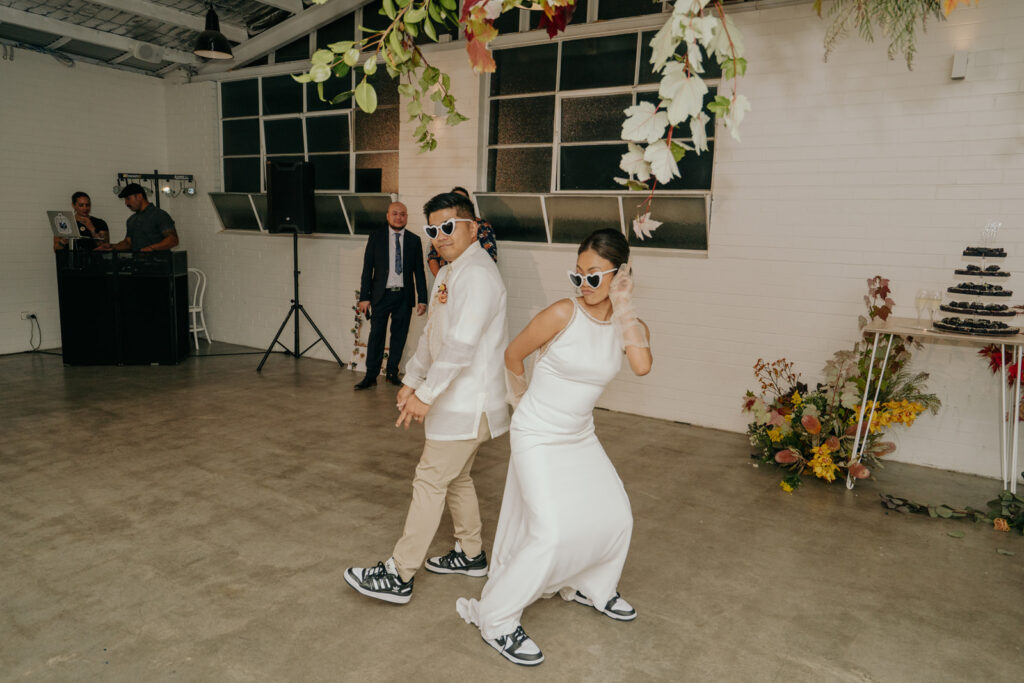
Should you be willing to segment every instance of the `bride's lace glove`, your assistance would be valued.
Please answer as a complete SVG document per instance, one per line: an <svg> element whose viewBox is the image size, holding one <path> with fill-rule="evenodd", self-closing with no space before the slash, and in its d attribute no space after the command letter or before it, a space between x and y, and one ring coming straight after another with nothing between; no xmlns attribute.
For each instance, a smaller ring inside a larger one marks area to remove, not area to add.
<svg viewBox="0 0 1024 683"><path fill-rule="evenodd" d="M528 386L525 374L519 375L514 374L506 367L505 371L506 385L506 402L510 404L514 410L517 407Z"/></svg>
<svg viewBox="0 0 1024 683"><path fill-rule="evenodd" d="M619 332L623 348L630 346L642 348L650 348L645 328L637 315L632 296L634 284L631 275L631 268L628 263L620 266L610 285L609 298L613 306L612 320Z"/></svg>

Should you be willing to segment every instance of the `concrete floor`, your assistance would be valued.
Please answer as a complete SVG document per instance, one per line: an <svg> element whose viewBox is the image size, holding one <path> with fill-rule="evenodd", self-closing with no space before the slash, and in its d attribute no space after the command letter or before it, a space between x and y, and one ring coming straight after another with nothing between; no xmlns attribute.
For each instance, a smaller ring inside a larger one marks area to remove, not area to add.
<svg viewBox="0 0 1024 683"><path fill-rule="evenodd" d="M619 623L556 597L528 608L523 624L548 657L538 669L526 670L503 660L454 614L456 597L478 595L484 580L419 573L412 602L397 607L361 597L342 582L343 568L386 558L403 523L423 429L394 430L394 393L383 385L364 393L351 390L359 375L323 361L272 356L261 374L255 372L259 354L192 358L177 367L63 367L57 355L25 354L0 357L0 675L3 681L502 681L1019 681L1024 675L1024 538L977 525L886 512L877 501L881 491L921 500L981 506L999 491L998 481L894 464L853 492L810 482L792 496L780 491L775 468L752 466L744 436L599 410L598 432L628 489L636 518L632 548L620 588L641 614L634 623ZM489 549L509 456L507 435L484 446L475 469ZM432 549L439 554L451 547L447 517Z"/></svg>

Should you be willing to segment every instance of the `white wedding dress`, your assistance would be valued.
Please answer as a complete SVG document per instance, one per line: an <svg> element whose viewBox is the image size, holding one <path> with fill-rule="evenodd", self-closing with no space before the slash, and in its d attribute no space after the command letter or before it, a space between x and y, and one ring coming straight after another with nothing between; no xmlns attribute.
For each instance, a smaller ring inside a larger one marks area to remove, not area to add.
<svg viewBox="0 0 1024 683"><path fill-rule="evenodd" d="M598 606L605 606L615 595L631 538L632 515L627 494L594 431L593 410L599 396L621 367L623 351L614 325L591 318L574 299L574 314L565 328L541 351L528 388L511 420L511 457L487 581L479 600L459 598L456 610L467 622L477 624L485 638L495 638L515 631L524 609L536 600L560 592L567 601L578 590Z"/></svg>

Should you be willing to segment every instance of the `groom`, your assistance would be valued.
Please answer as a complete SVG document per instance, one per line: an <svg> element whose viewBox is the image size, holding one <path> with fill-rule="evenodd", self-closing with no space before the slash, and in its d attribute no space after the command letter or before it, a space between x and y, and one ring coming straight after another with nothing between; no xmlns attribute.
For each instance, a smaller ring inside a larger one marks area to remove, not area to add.
<svg viewBox="0 0 1024 683"><path fill-rule="evenodd" d="M424 230L436 250L449 263L439 271L433 285L429 320L413 357L409 360L397 400L400 415L396 424L407 427L414 420L425 424L426 442L413 480L413 495L402 535L388 560L367 568L347 568L344 581L361 594L401 605L410 601L415 573L423 563L447 502L454 526L455 548L446 555L427 559L426 569L434 573L485 576L488 568L482 546L479 507L470 472L480 444L509 430L509 418L505 400L503 352L506 346L506 291L497 267L477 240L477 226L473 204L463 195L447 193L434 196L423 208L429 224Z"/></svg>

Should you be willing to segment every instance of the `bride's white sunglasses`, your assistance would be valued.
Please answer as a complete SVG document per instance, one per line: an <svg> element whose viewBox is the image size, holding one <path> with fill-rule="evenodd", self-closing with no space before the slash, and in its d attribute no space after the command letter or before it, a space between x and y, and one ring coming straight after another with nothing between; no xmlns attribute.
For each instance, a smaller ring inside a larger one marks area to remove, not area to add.
<svg viewBox="0 0 1024 683"><path fill-rule="evenodd" d="M449 218L437 226L429 224L424 226L424 231L429 239L436 239L439 233L443 233L449 236L453 234L457 222L473 222L473 219L455 218Z"/></svg>
<svg viewBox="0 0 1024 683"><path fill-rule="evenodd" d="M586 280L587 285L594 289L599 288L603 280L604 275L616 272L617 268L595 273L583 274L572 271L568 271L569 280L574 287L580 287Z"/></svg>

